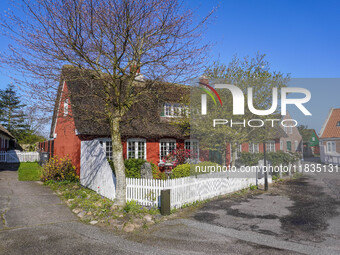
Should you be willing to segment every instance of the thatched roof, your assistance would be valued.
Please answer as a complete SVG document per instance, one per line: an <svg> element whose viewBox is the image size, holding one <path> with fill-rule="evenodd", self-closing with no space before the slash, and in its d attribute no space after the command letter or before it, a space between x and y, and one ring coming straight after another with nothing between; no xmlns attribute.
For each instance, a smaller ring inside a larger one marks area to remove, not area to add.
<svg viewBox="0 0 340 255"><path fill-rule="evenodd" d="M15 137L6 129L0 124L0 132L13 139L15 139Z"/></svg>
<svg viewBox="0 0 340 255"><path fill-rule="evenodd" d="M147 93L143 92L142 96L138 97L138 101L123 118L121 125L121 133L122 137L132 137L155 138L165 137L170 138L182 138L184 134L179 127L169 123L167 119L161 116L161 106L166 102L180 102L183 95L189 95L189 88L185 86L172 84L160 83L150 85L148 81L141 83L137 81L131 93L136 93L144 91L145 86L148 86ZM106 118L105 111L105 103L103 99L103 81L94 79L90 72L81 71L73 67L68 66L63 68L58 93L56 100L50 136L53 137L54 130L56 123L59 103L62 96L62 88L65 80L69 93L72 110L72 116L74 119L78 135L105 136L110 136L109 122ZM124 82L120 85L124 86Z"/></svg>

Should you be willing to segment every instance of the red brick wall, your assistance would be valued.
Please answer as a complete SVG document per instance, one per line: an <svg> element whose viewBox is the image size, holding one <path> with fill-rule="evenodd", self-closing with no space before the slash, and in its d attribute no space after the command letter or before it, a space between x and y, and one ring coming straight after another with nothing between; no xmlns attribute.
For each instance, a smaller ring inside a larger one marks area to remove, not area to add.
<svg viewBox="0 0 340 255"><path fill-rule="evenodd" d="M77 135L76 136L75 125L74 120L72 116L72 108L70 103L68 109L69 114L66 116L64 116L64 102L67 97L68 91L67 85L65 81L59 107L57 121L55 129L56 138L54 140L54 155L57 155L59 157L63 157L67 156L71 159L73 164L75 165L78 176L80 173L80 145L81 141Z"/></svg>

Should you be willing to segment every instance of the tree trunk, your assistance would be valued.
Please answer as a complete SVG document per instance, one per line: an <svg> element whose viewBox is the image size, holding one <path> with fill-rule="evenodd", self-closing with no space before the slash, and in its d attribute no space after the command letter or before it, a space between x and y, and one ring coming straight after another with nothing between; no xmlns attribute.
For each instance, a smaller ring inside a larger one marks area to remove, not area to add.
<svg viewBox="0 0 340 255"><path fill-rule="evenodd" d="M222 166L226 166L226 149L225 146L223 150L222 148L222 163L221 161L222 165Z"/></svg>
<svg viewBox="0 0 340 255"><path fill-rule="evenodd" d="M123 154L123 148L121 140L120 127L120 123L121 119L119 118L112 118L110 127L111 125L112 150L113 162L115 170L116 178L116 195L115 204L120 207L124 207L126 203L126 189L125 168Z"/></svg>
<svg viewBox="0 0 340 255"><path fill-rule="evenodd" d="M231 166L235 166L236 162L236 155L237 151L236 153L237 147L233 145L231 147L231 151L232 159Z"/></svg>

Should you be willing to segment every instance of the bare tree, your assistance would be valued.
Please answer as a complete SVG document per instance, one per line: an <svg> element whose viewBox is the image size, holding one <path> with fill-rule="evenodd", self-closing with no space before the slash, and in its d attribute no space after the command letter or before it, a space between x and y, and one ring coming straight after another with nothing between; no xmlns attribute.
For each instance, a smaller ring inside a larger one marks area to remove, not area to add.
<svg viewBox="0 0 340 255"><path fill-rule="evenodd" d="M93 79L100 80L102 84L100 94L104 100L106 117L109 122L112 140L114 164L117 179L116 204L122 207L125 203L125 171L121 139L120 124L122 119L136 102L152 87L152 82L136 93L131 93L136 79L141 79L137 70L142 70L144 80L152 81L166 81L171 83L178 82L180 78L187 77L200 71L205 58L207 46L200 43L203 27L211 13L197 23L193 12L184 8L177 0L141 0L137 1L129 0L62 0L23 0L17 11L10 10L1 19L2 26L7 36L13 40L7 53L0 56L2 65L16 71L13 73L23 75L25 86L29 89L36 100L47 102L54 102L57 87L56 86L63 65L67 64L75 66L84 71L90 70Z"/></svg>

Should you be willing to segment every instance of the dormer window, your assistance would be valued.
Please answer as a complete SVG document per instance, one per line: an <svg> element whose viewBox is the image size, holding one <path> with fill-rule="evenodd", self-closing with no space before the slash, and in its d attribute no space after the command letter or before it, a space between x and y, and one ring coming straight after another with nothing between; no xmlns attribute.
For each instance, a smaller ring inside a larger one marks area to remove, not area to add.
<svg viewBox="0 0 340 255"><path fill-rule="evenodd" d="M174 117L187 116L188 114L188 107L186 106L182 106L181 104L175 103L165 103L163 106L161 114L161 117Z"/></svg>
<svg viewBox="0 0 340 255"><path fill-rule="evenodd" d="M64 116L67 116L68 114L69 100L70 99L65 99L64 104Z"/></svg>
<svg viewBox="0 0 340 255"><path fill-rule="evenodd" d="M338 127L340 127L340 121L338 121L336 125Z"/></svg>

